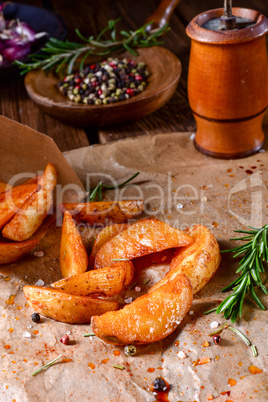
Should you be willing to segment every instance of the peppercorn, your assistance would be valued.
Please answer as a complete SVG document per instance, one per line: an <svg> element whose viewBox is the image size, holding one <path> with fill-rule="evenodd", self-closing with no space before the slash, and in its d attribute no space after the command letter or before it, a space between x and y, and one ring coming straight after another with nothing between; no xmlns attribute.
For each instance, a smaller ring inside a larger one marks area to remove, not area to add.
<svg viewBox="0 0 268 402"><path fill-rule="evenodd" d="M127 345L126 347L125 345L124 351L127 356L134 356L136 353L136 347L133 345Z"/></svg>
<svg viewBox="0 0 268 402"><path fill-rule="evenodd" d="M153 384L154 390L158 392L163 392L167 390L167 386L165 380L162 378L158 377L154 380Z"/></svg>
<svg viewBox="0 0 268 402"><path fill-rule="evenodd" d="M143 91L147 85L147 77L150 73L145 68L144 62L137 65L132 60L120 59L110 57L108 60L85 67L82 71L67 75L58 85L59 90L63 95L67 95L69 99L78 103L104 105L125 100Z"/></svg>
<svg viewBox="0 0 268 402"><path fill-rule="evenodd" d="M221 341L221 336L219 335L214 335L213 337L213 341L215 345L219 345Z"/></svg>
<svg viewBox="0 0 268 402"><path fill-rule="evenodd" d="M32 321L36 323L40 322L40 317L39 313L36 312L32 314L31 317Z"/></svg>
<svg viewBox="0 0 268 402"><path fill-rule="evenodd" d="M69 337L67 334L61 338L60 341L62 343L66 345L68 345L70 341Z"/></svg>

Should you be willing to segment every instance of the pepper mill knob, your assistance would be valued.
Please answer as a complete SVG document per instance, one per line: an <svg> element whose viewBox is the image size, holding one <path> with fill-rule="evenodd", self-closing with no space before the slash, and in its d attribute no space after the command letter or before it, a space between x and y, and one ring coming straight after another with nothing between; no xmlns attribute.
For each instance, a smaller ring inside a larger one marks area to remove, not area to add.
<svg viewBox="0 0 268 402"><path fill-rule="evenodd" d="M236 26L236 18L233 14L232 16L232 0L224 0L224 14L221 18L220 16L221 23L220 21L220 27L224 28L228 30L230 29L234 29Z"/></svg>

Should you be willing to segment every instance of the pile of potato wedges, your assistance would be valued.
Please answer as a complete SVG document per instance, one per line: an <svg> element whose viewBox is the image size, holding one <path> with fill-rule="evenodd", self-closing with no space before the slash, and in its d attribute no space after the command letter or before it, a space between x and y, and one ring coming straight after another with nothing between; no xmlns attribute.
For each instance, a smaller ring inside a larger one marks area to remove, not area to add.
<svg viewBox="0 0 268 402"><path fill-rule="evenodd" d="M29 303L37 312L59 321L70 323L91 323L93 332L105 342L119 345L132 344L145 344L163 339L175 330L191 307L193 295L205 285L218 268L220 261L219 245L213 235L205 226L197 225L184 232L174 228L156 219L142 219L130 225L126 223L117 223L106 227L100 231L96 238L90 255L88 256L73 217L66 209L63 221L60 252L60 265L63 278L47 287L25 286L24 293ZM122 308L113 297L120 294L132 281L134 274L133 262L136 258L171 249L175 250L170 266L170 270L165 277L149 289L148 293L141 296Z"/></svg>
<svg viewBox="0 0 268 402"><path fill-rule="evenodd" d="M93 332L105 342L118 345L151 343L163 339L176 329L191 307L194 294L204 286L215 273L220 263L220 251L217 241L209 229L201 225L194 226L185 231L178 230L157 219L142 219L130 224L143 210L143 200L115 201L88 202L72 204L64 203L60 207L64 215L61 234L60 259L60 268L63 279L53 283L48 287L26 286L22 289L30 305L38 312L47 317L71 324L91 323ZM0 244L0 264L12 263L33 249L40 241L32 237L46 217L53 203L53 193L57 180L57 173L53 164L48 164L43 174L31 179L16 187L12 187L5 183L0 183L0 229L2 233ZM119 301L118 295L122 295L132 282L135 272L135 259L141 259L165 251L173 251L168 273L144 294L124 306ZM83 222L91 226L105 226L96 237L89 256L76 223Z"/></svg>

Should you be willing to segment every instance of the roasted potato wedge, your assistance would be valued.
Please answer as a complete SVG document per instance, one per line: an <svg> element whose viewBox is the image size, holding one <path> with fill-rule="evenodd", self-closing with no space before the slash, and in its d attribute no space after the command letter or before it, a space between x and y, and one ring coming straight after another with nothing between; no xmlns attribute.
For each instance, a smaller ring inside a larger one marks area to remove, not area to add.
<svg viewBox="0 0 268 402"><path fill-rule="evenodd" d="M178 275L173 279L149 294L146 294L138 298L133 302L117 312L108 312L99 317L92 317L91 323L94 334L106 342L117 345L134 344L145 344L161 340L173 332L178 326L190 308L192 303L192 288L189 279L184 275Z"/></svg>
<svg viewBox="0 0 268 402"><path fill-rule="evenodd" d="M67 210L64 215L62 230L60 250L60 267L63 278L85 272L87 270L88 262L88 256L85 248L80 234L76 227L75 223L70 213Z"/></svg>
<svg viewBox="0 0 268 402"><path fill-rule="evenodd" d="M4 264L13 263L33 249L39 242L39 241L40 240L36 239L34 240L30 240L22 242L12 243L0 243L0 264Z"/></svg>
<svg viewBox="0 0 268 402"><path fill-rule="evenodd" d="M91 317L94 315L100 315L108 311L112 311L118 309L119 305L117 301L113 301L89 297L76 296L68 294L61 290L57 290L49 288L34 286L24 286L23 290L28 302L36 311L45 316L55 320L72 324L77 324L90 323Z"/></svg>
<svg viewBox="0 0 268 402"><path fill-rule="evenodd" d="M89 271L84 273L68 277L51 284L51 287L63 290L67 293L74 295L87 296L91 294L100 294L106 296L113 296L120 293L126 285L127 286L131 281L134 273L133 264L129 261L121 261L111 267L104 268L97 270Z"/></svg>
<svg viewBox="0 0 268 402"><path fill-rule="evenodd" d="M186 231L187 234L193 239L193 243L188 246L178 249L170 264L170 270L165 277L156 284L150 288L149 292L151 292L169 281L174 279L178 274L185 274L190 279L193 290L193 294L197 293L210 279L216 271L221 261L221 257L218 243L213 234L209 229L202 225L196 225Z"/></svg>
<svg viewBox="0 0 268 402"><path fill-rule="evenodd" d="M39 228L46 217L52 204L52 193L56 184L57 176L56 170L52 164L48 164L39 182L41 189L30 197L22 206L15 216L4 228L2 232L3 236L14 241L21 241L29 239L38 228Z"/></svg>
<svg viewBox="0 0 268 402"><path fill-rule="evenodd" d="M101 225L101 226L113 223L123 223L138 216L143 210L144 204L143 200L132 200L128 201L119 201L115 202L111 201L107 202L103 201L97 202L77 203L63 203L60 207L64 213L67 210L73 215L76 220L86 222L91 226Z"/></svg>
<svg viewBox="0 0 268 402"><path fill-rule="evenodd" d="M41 190L31 196L23 205L18 212L10 222L6 225L2 231L3 236L11 240L17 241L21 241L29 239L33 234L41 225L45 218L46 218L49 206L48 207L47 193L45 190Z"/></svg>
<svg viewBox="0 0 268 402"><path fill-rule="evenodd" d="M165 223L155 219L144 219L129 226L129 228L120 233L104 244L98 252L95 259L94 268L96 269L111 265L114 259L124 258L131 259L170 248L185 246L193 242L190 236L181 231L170 226Z"/></svg>
<svg viewBox="0 0 268 402"><path fill-rule="evenodd" d="M115 224L107 226L100 231L96 237L91 253L89 257L89 269L93 268L96 254L104 244L116 235L120 233L129 227L129 224L125 223L121 224Z"/></svg>
<svg viewBox="0 0 268 402"><path fill-rule="evenodd" d="M0 193L0 229L2 229L14 216L25 202L37 191L38 187L37 183L33 183L31 184L23 184L19 186L12 188L11 190Z"/></svg>
<svg viewBox="0 0 268 402"><path fill-rule="evenodd" d="M50 163L46 166L46 167L44 172L42 176L37 178L38 179L38 183L41 187L41 188L45 190L49 193L53 192L54 189L57 183L57 171L54 165Z"/></svg>

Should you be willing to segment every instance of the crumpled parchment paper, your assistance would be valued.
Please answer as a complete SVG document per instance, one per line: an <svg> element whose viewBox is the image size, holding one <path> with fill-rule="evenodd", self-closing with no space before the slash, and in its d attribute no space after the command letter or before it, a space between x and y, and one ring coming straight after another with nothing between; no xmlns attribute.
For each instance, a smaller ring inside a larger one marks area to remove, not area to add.
<svg viewBox="0 0 268 402"><path fill-rule="evenodd" d="M162 377L172 386L168 395L168 401L207 401L210 394L218 401L253 401L263 402L268 400L267 379L267 312L260 310L250 299L246 299L242 319L233 324L248 337L258 350L258 357L253 357L252 352L237 335L226 329L220 346L214 345L209 335L212 322L225 323L224 317L213 314L202 316L205 311L216 306L225 296L219 290L234 279L236 264L229 255L224 255L219 269L208 285L195 295L193 306L177 330L163 341L148 345L138 346L136 356L129 357L124 354L123 348L106 344L96 337L85 338L83 334L92 332L90 325L71 325L44 318L37 324L31 321L32 308L28 307L22 291L25 283L34 284L40 279L47 285L60 278L59 261L60 227L53 224L35 249L45 253L39 258L32 253L15 264L0 267L0 353L1 368L0 401L32 402L41 401L111 401L115 402L156 401L156 396L149 390L155 377ZM217 238L222 249L234 245L228 239L234 236L233 230L251 225L259 227L267 222L267 176L268 156L265 150L253 156L238 160L219 160L206 157L198 152L193 145L193 136L188 132L131 138L106 145L98 145L75 150L63 155L86 188L97 183L99 179L121 182L136 172L141 171L134 183L118 191L106 191L106 199L144 198L146 205L144 217L154 216L180 229L200 223L211 229ZM21 135L28 137L30 129L23 126L23 133L15 132L22 151L17 157L16 170L6 164L10 149L1 148L2 157L1 180L6 180L19 171L29 171L33 173L44 168L44 157L51 157L49 147L44 149L43 159L36 155L36 147L31 150L31 158L25 157L19 162L20 157L27 154ZM164 261L161 266L150 266L141 272L137 286L141 288L141 293L134 288L130 291L133 298L137 297L163 275L163 270L169 267ZM65 359L36 376L30 376L34 371L61 354ZM208 364L193 366L193 362L204 357L210 357ZM60 344L60 338L67 333L72 341L70 345ZM94 234L94 229L84 228L83 236L86 240ZM62 156L57 154L55 162L60 170L64 162ZM261 373L252 375L248 368L253 364ZM35 132L36 143L42 143L43 136ZM71 183L77 177L71 172L67 180ZM180 359L178 354L182 350L186 355L186 359ZM258 293L263 303L267 306L267 298ZM9 121L8 126L17 129L17 124ZM151 279L149 284L143 285L145 277ZM124 370L115 369L113 365L122 365ZM230 395L219 395L230 390ZM203 346L207 340L209 347ZM30 338L24 336L28 331Z"/></svg>

